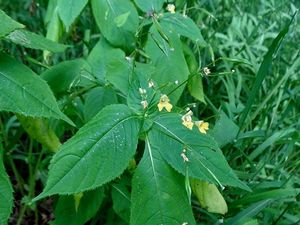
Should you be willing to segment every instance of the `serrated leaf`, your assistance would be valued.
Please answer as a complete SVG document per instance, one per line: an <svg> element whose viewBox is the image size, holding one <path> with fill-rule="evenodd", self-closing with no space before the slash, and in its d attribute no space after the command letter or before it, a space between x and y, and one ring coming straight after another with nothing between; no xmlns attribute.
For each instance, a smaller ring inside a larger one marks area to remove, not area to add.
<svg viewBox="0 0 300 225"><path fill-rule="evenodd" d="M186 62L184 56L180 39L177 35L173 33L168 35L169 43L162 37L156 29L152 26L150 30L148 40L146 46L145 45L146 52L150 57L152 61L152 65L156 67L156 70L152 77L159 87L163 86L165 87L161 89L162 93L167 94L173 91L177 86L175 83L179 84L187 80L189 74L189 70ZM185 85L183 85L175 91L169 96L171 100L172 104L176 104L184 89Z"/></svg>
<svg viewBox="0 0 300 225"><path fill-rule="evenodd" d="M77 209L76 209L74 197L73 195L65 196L60 196L54 211L55 219L51 224L54 225L63 225L67 224L78 225L82 225L84 224L95 215L102 203L104 196L104 192L103 188L98 188L91 191L84 192L81 198Z"/></svg>
<svg viewBox="0 0 300 225"><path fill-rule="evenodd" d="M191 131L181 124L181 116L173 113L169 113L157 117L154 122L153 127L148 136L153 140L152 145L156 148L160 148L162 156L172 167L184 175L186 171L186 164L181 156L183 149L187 150L186 155L190 161L187 164L190 177L196 178L220 185L228 185L238 187L246 190L250 190L249 187L239 180L230 167L227 162L226 159L219 148L216 142L207 134L203 134L195 127Z"/></svg>
<svg viewBox="0 0 300 225"><path fill-rule="evenodd" d="M160 23L162 28L167 34L168 36L168 33L175 33L188 38L196 42L199 46L204 47L207 45L205 41L202 36L199 28L192 19L188 17L178 13L173 14L171 13L167 13L161 18Z"/></svg>
<svg viewBox="0 0 300 225"><path fill-rule="evenodd" d="M43 80L27 67L19 62L13 59L6 54L0 53L0 110L13 112L25 115L25 116L53 118L60 119L64 120L73 126L73 122L59 110L57 103L54 96L49 87L44 80Z"/></svg>
<svg viewBox="0 0 300 225"><path fill-rule="evenodd" d="M42 50L47 50L51 52L57 53L58 52L63 52L68 46L54 42L54 41L49 40L42 36L25 30L24 29L20 29L12 32L6 37L6 39L16 44L23 46L27 48Z"/></svg>
<svg viewBox="0 0 300 225"><path fill-rule="evenodd" d="M160 154L161 149L152 145L153 139L150 138L146 140L146 146L144 155L135 172L132 184L132 199L131 220L130 224L133 225L141 225L139 224L148 225L158 224L171 225L181 225L185 223L191 225L195 224L195 222L184 184L184 177L175 172L163 159Z"/></svg>
<svg viewBox="0 0 300 225"><path fill-rule="evenodd" d="M91 67L93 73L97 79L103 82L108 81L112 84L126 96L128 91L129 85L130 75L132 71L132 66L126 59L125 53L121 49L113 47L107 43L103 37L96 45L91 52L87 60Z"/></svg>
<svg viewBox="0 0 300 225"><path fill-rule="evenodd" d="M12 186L7 174L6 173L3 163L3 153L2 140L0 140L0 225L6 225L9 217L12 211L13 203L13 191Z"/></svg>
<svg viewBox="0 0 300 225"><path fill-rule="evenodd" d="M109 105L100 112L89 122L80 129L73 137L63 144L57 154L54 155L49 168L49 175L45 189L35 200L55 194L72 194L96 188L110 181L120 175L126 168L129 162L132 158L136 150L140 125L139 119L131 111L126 105Z"/></svg>
<svg viewBox="0 0 300 225"><path fill-rule="evenodd" d="M25 26L21 24L14 20L10 17L3 11L0 8L0 19L1 23L0 30L0 38L4 37L13 31L17 29L25 28L23 27Z"/></svg>
<svg viewBox="0 0 300 225"><path fill-rule="evenodd" d="M160 8L161 10L163 5L165 1L166 0L134 0L136 4L142 11L147 12L156 11L156 12L160 10Z"/></svg>
<svg viewBox="0 0 300 225"><path fill-rule="evenodd" d="M113 45L127 49L133 49L135 41L135 34L138 28L139 21L137 12L132 2L128 0L123 0L120 4L120 0L92 0L92 6L94 17L99 28L104 37Z"/></svg>
<svg viewBox="0 0 300 225"><path fill-rule="evenodd" d="M88 0L58 0L57 6L59 15L65 26L67 31L69 31L69 29L72 24L79 15L84 8L88 2Z"/></svg>

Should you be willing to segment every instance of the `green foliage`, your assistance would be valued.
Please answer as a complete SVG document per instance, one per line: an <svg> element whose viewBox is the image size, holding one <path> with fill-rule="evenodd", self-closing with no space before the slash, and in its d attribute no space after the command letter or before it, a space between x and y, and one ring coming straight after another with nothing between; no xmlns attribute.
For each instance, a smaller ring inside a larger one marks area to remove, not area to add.
<svg viewBox="0 0 300 225"><path fill-rule="evenodd" d="M149 1L139 0L135 0L135 2L139 8L145 12L153 11L157 11L161 10L162 7L165 1L166 0L157 0Z"/></svg>
<svg viewBox="0 0 300 225"><path fill-rule="evenodd" d="M83 74L85 74L85 72L90 70L89 66L85 60L81 59L74 59L76 60L65 61L56 65L52 67L48 70L41 74L41 76L47 83L50 87L53 92L57 95L61 95L66 93L74 86L80 85L80 83L81 83L87 80L87 79L83 77Z"/></svg>
<svg viewBox="0 0 300 225"><path fill-rule="evenodd" d="M87 60L95 77L101 82L108 82L114 85L115 88L120 91L125 95L128 91L129 83L129 78L131 71L131 67L130 63L125 58L125 53L120 49L114 48L105 41L105 39L101 39L96 45L91 52Z"/></svg>
<svg viewBox="0 0 300 225"><path fill-rule="evenodd" d="M3 225L7 224L7 221L11 213L13 205L13 191L12 186L8 177L5 170L3 163L3 148L1 142L0 143L0 224Z"/></svg>
<svg viewBox="0 0 300 225"><path fill-rule="evenodd" d="M27 116L38 117L44 117L48 118L53 117L58 119L62 119L71 124L73 124L71 120L60 111L57 104L55 99L50 89L46 83L32 71L29 68L5 54L0 53L0 76L1 82L0 105L0 110L8 111L22 114ZM22 73L22 76L18 75Z"/></svg>
<svg viewBox="0 0 300 225"><path fill-rule="evenodd" d="M117 215L121 217L126 223L129 223L130 219L131 196L131 194L128 189L128 185L130 187L131 182L130 180L127 184L122 180L120 183L112 184L112 192L111 192L113 204L113 208Z"/></svg>
<svg viewBox="0 0 300 225"><path fill-rule="evenodd" d="M181 119L179 115L173 114L168 114L157 117L154 121L153 129L149 134L149 138L153 144L153 148L160 148L165 150L161 152L164 159L175 169L185 175L186 165L188 168L190 176L196 178L208 181L211 183L222 184L234 186L249 190L247 186L239 180L230 168L226 160L216 142L208 135L201 134L198 130L194 129L192 131L188 130L179 122ZM181 156L183 149L187 150L186 155L189 160L188 166L185 164Z"/></svg>
<svg viewBox="0 0 300 225"><path fill-rule="evenodd" d="M187 223L190 224L195 224L195 222L189 204L188 196L184 187L184 177L176 173L173 169L169 167L160 155L159 149L153 147L151 139L146 139L146 145L144 154L134 176L132 184L132 207L130 224L136 225L137 224L179 224Z"/></svg>
<svg viewBox="0 0 300 225"><path fill-rule="evenodd" d="M54 213L56 218L52 224L55 225L62 225L66 224L79 225L83 224L93 217L99 208L104 198L104 193L103 188L99 188L94 190L86 192L83 195L80 199L79 205L76 208L75 197L71 195L67 196L61 196L58 201L56 205Z"/></svg>
<svg viewBox="0 0 300 225"><path fill-rule="evenodd" d="M156 81L159 86L166 86L162 90L162 92L167 94L171 93L173 89L177 87L176 83L183 83L188 78L189 72L182 50L182 45L179 38L177 34L171 33L168 35L168 39L169 43L161 36L154 26L150 30L148 37L148 41L145 47L146 52L150 57L153 65L156 69L154 74L152 76L153 80ZM177 102L184 89L184 85L183 85L170 95L170 97L173 102Z"/></svg>
<svg viewBox="0 0 300 225"><path fill-rule="evenodd" d="M6 14L1 9L0 11L0 20L3 24L0 28L0 38L1 38L7 35L13 31L17 29L25 28L23 27L25 26L17 22L12 19Z"/></svg>
<svg viewBox="0 0 300 225"><path fill-rule="evenodd" d="M80 14L81 12L88 2L88 0L58 0L57 3L58 13L62 21L65 26L67 31L69 31L70 27L74 21Z"/></svg>
<svg viewBox="0 0 300 225"><path fill-rule="evenodd" d="M300 39L300 29L296 12L299 5L296 1L254 1L250 3L230 0L191 1L139 0L49 0L18 0L0 1L0 66L0 224L75 224L134 225L179 224L247 224L299 224L299 168L298 149L300 144L299 97L299 79L300 63L296 40Z"/></svg>
<svg viewBox="0 0 300 225"><path fill-rule="evenodd" d="M12 32L7 36L8 40L16 44L21 45L27 48L42 50L47 50L53 52L63 52L67 47L67 46L51 41L47 39L42 36L36 34L25 30L16 30Z"/></svg>
<svg viewBox="0 0 300 225"><path fill-rule="evenodd" d="M238 133L239 129L239 128L224 112L220 112L220 114L218 119L216 122L214 129L213 129L211 134L219 145L219 146L223 146L227 144L233 142L236 137Z"/></svg>
<svg viewBox="0 0 300 225"><path fill-rule="evenodd" d="M97 114L96 116L77 132L75 136L62 145L59 151L52 160L49 169L49 178L43 193L38 196L35 200L54 194L72 194L93 189L106 183L117 177L125 170L128 163L133 156L136 150L138 133L140 127L138 117L132 114L128 107L124 105L113 105L107 107ZM77 148L79 144L81 147Z"/></svg>
<svg viewBox="0 0 300 225"><path fill-rule="evenodd" d="M139 21L137 12L133 4L128 0L123 0L121 5L118 0L92 0L92 7L95 19L99 28L103 35L111 44L125 48L130 50L134 48L135 40L135 33L137 30Z"/></svg>

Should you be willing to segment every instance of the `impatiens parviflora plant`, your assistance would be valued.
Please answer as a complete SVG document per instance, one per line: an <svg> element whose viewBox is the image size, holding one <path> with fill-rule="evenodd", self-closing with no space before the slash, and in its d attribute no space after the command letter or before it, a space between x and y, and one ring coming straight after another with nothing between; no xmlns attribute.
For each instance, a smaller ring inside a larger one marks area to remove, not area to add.
<svg viewBox="0 0 300 225"><path fill-rule="evenodd" d="M130 224L153 224L157 224L161 222L184 224L182 223L195 224L191 204L191 185L189 180L193 179L198 182L205 181L222 187L227 185L249 190L247 186L239 180L229 166L217 144L208 132L208 122L194 121L192 117L192 111L188 110L184 115L177 113L180 109L174 108L168 94L161 93L160 88L155 86L153 81L136 76L127 98L127 105L121 104L110 105L101 110L94 118L81 128L75 135L62 145L51 161L48 180L44 190L34 201L56 194L65 195L80 193L84 196L86 192L110 183L121 175L135 156L138 142L145 142L144 152L134 172L132 183ZM193 185L192 189L196 196L201 192L205 196L213 191L206 192L201 186ZM221 211L213 208L214 212L224 213L224 206ZM200 204L207 207L204 203L201 199ZM193 125L198 128L193 130ZM213 193L217 193L216 187Z"/></svg>

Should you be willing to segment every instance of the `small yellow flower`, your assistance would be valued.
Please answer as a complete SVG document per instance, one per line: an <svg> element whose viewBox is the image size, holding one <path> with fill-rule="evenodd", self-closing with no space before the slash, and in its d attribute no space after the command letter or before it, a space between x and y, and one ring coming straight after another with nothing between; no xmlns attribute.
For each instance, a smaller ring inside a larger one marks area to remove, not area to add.
<svg viewBox="0 0 300 225"><path fill-rule="evenodd" d="M173 4L168 4L166 9L168 9L166 10L173 14L175 13L175 5Z"/></svg>
<svg viewBox="0 0 300 225"><path fill-rule="evenodd" d="M209 130L209 123L207 122L205 122L201 120L202 121L196 121L195 124L198 128L200 132L206 134L206 131Z"/></svg>
<svg viewBox="0 0 300 225"><path fill-rule="evenodd" d="M183 116L182 117L182 124L189 129L192 130L194 123L192 121L192 117L191 117L193 114L191 110L190 110Z"/></svg>
<svg viewBox="0 0 300 225"><path fill-rule="evenodd" d="M161 110L164 108L169 112L170 112L173 106L168 102L170 101L167 95L163 94L164 95L161 95L159 103L157 104L159 111L163 111Z"/></svg>

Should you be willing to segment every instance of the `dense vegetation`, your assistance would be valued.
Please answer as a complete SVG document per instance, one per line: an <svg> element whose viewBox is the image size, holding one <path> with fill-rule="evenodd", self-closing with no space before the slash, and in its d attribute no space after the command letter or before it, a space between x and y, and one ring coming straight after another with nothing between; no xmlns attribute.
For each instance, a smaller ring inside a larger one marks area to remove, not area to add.
<svg viewBox="0 0 300 225"><path fill-rule="evenodd" d="M103 224L107 225L118 224L147 225L238 224L248 225L265 224L300 224L300 100L300 20L297 11L300 7L300 1L276 0L237 1L233 0L50 0L0 0L0 224Z"/></svg>

